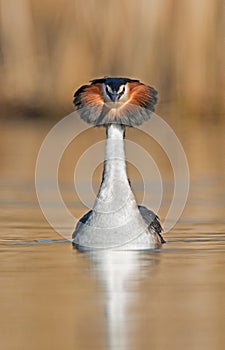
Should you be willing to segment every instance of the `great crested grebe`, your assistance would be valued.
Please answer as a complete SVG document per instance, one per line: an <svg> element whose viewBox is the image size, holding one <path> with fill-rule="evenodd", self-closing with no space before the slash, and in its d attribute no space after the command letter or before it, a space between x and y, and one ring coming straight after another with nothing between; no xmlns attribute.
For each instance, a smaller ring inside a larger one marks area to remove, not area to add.
<svg viewBox="0 0 225 350"><path fill-rule="evenodd" d="M81 249L107 248L120 249L144 249L159 248L165 241L161 235L162 229L158 218L156 214L145 207L137 205L134 195L131 189L126 169L126 164L124 146L125 128L137 126L150 118L157 100L157 93L155 89L142 83L138 80L134 79L113 77L107 77L93 80L88 85L81 86L74 94L74 104L77 111L81 118L88 123L97 126L102 126L106 127L106 145L103 176L99 192L94 204L93 209L84 215L79 221L72 236L74 244Z"/></svg>

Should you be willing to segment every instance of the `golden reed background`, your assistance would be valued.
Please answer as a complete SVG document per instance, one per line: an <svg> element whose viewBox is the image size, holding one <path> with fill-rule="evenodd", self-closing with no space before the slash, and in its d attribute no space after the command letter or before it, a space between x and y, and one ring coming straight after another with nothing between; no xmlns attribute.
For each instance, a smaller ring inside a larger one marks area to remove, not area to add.
<svg viewBox="0 0 225 350"><path fill-rule="evenodd" d="M86 0L0 0L0 116L5 119L11 116L50 117L58 118L72 110L72 96L75 89L92 78L108 75L118 75L138 78L156 87L160 94L160 106L173 109L180 115L206 116L211 119L222 119L225 86L224 71L225 54L224 47L225 11L224 0Z"/></svg>

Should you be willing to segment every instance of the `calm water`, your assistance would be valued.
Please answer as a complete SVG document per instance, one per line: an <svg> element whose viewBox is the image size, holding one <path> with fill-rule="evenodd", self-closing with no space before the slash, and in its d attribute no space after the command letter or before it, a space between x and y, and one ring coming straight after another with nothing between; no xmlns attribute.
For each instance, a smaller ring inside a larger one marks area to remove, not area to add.
<svg viewBox="0 0 225 350"><path fill-rule="evenodd" d="M34 188L34 168L39 147L50 126L29 123L3 126L0 132L1 205L0 244L1 255L0 276L0 337L1 349L7 350L64 349L70 350L89 349L161 349L225 349L225 341L225 171L224 152L225 148L224 125L193 123L173 123L174 128L184 147L189 161L191 177L190 193L186 207L180 220L172 230L164 235L168 242L160 251L142 252L107 252L88 254L79 253L48 225L39 207ZM83 150L95 142L104 138L104 132L100 129L92 132L78 142L69 146L61 163L59 171L62 195L68 207L77 218L87 210L74 192L73 184L74 166ZM159 167L166 188L159 214L163 221L171 195L171 170L154 142L150 147L154 155L159 158ZM143 199L143 182L137 168L130 166L129 170L130 178L139 201ZM98 166L91 179L96 193L100 181L101 165ZM140 144L144 140L131 130L126 135ZM84 173L84 188L87 180ZM54 197L50 203L54 208Z"/></svg>

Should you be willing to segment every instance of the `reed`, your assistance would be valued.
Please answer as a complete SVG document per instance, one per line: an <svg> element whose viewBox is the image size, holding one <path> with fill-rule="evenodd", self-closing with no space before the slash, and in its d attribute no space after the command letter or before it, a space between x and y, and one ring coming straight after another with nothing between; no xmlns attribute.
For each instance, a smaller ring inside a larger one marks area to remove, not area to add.
<svg viewBox="0 0 225 350"><path fill-rule="evenodd" d="M92 78L108 75L118 75L138 78L155 86L160 93L161 106L168 105L176 110L195 115L220 115L223 111L223 102L225 82L224 75L224 40L225 14L222 0L179 1L173 0L150 1L146 0L117 0L113 1L97 0L47 0L43 2L38 0L0 0L0 106L2 119L10 113L16 115L28 114L32 116L39 114L45 116L59 115L72 110L72 96L75 88Z"/></svg>

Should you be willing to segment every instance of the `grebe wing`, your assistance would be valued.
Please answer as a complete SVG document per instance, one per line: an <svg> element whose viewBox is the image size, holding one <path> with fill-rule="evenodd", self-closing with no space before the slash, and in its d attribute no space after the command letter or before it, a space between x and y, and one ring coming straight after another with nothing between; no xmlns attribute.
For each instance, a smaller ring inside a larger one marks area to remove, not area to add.
<svg viewBox="0 0 225 350"><path fill-rule="evenodd" d="M77 224L74 232L73 233L72 238L74 239L81 226L86 223L90 216L91 216L92 212L92 210L91 210L88 212L81 218L80 219Z"/></svg>
<svg viewBox="0 0 225 350"><path fill-rule="evenodd" d="M143 206L140 206L139 204L138 208L142 217L144 220L147 225L148 223L148 229L151 230L152 230L159 236L161 243L165 243L165 241L160 233L164 230L163 229L161 225L158 217L154 212Z"/></svg>

